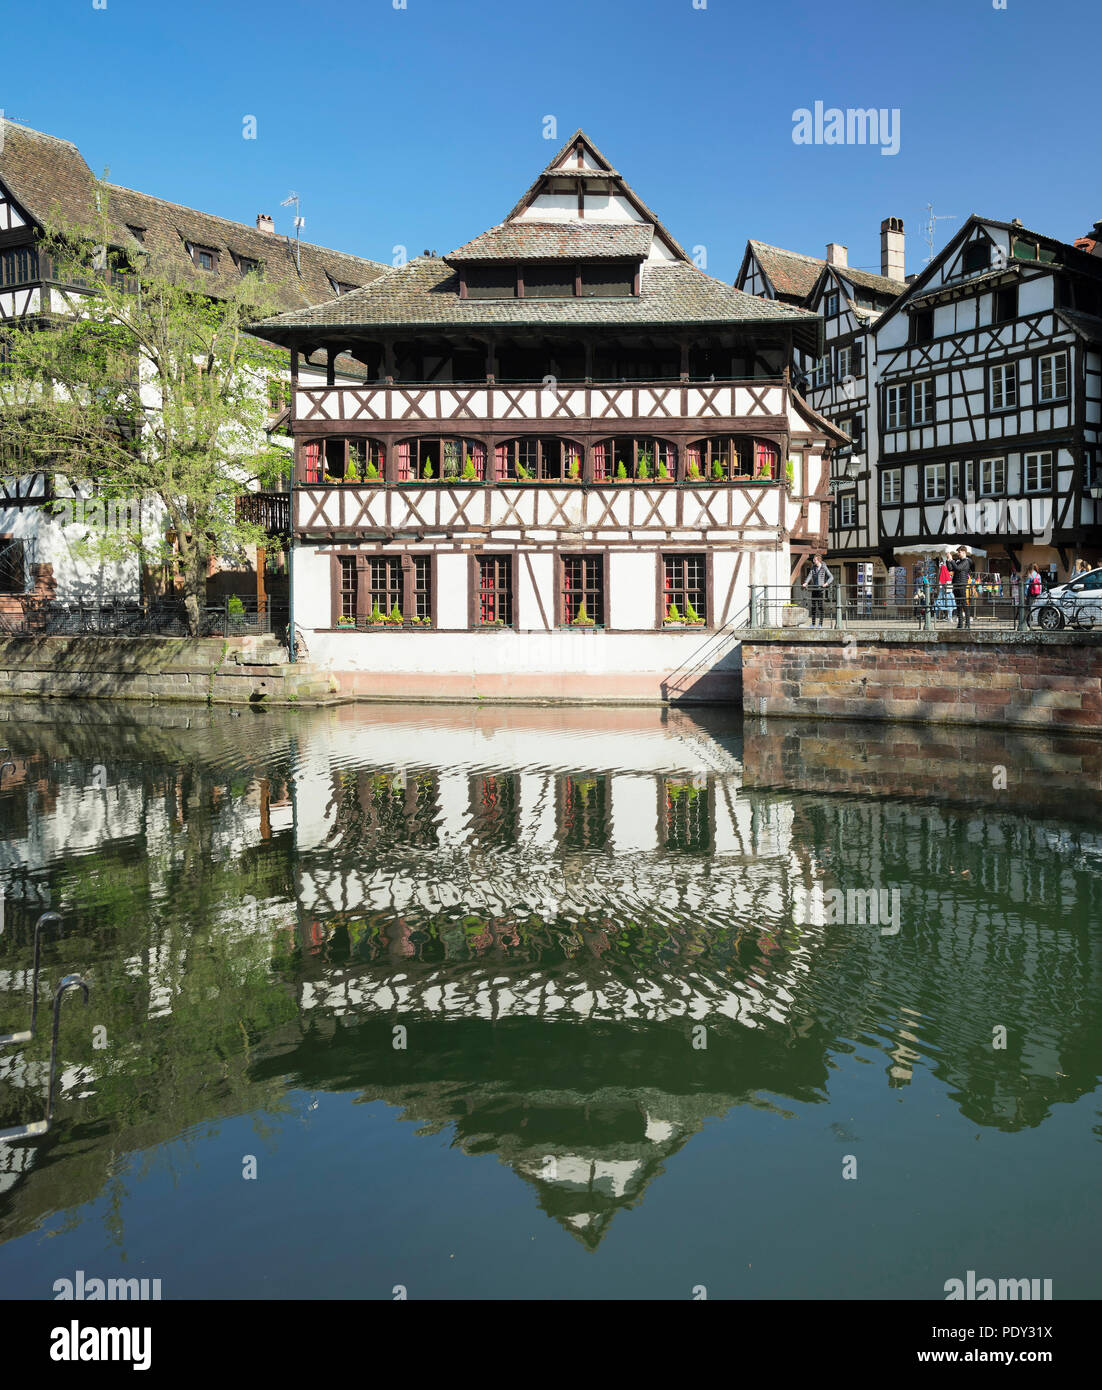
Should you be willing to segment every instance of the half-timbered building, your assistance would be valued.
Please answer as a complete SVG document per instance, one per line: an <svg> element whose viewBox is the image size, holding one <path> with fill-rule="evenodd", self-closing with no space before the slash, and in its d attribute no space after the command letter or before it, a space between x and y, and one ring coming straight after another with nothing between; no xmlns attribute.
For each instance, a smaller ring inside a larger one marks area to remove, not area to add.
<svg viewBox="0 0 1102 1390"><path fill-rule="evenodd" d="M1007 223L974 216L875 324L878 451L875 472L881 551L886 558L922 546L968 544L984 554L981 570L997 579L1033 563L1063 578L1079 557L1102 563L1100 444L1102 408L1102 261L1087 250Z"/></svg>
<svg viewBox="0 0 1102 1390"><path fill-rule="evenodd" d="M104 184L119 251L145 248L161 265L193 280L197 291L217 299L249 272L259 270L283 307L301 307L363 285L383 271L380 263L277 236L271 216L259 215L252 227L111 184ZM95 500L95 480L68 479L21 470L19 458L0 459L0 614L19 616L29 598L102 602L113 597L134 598L171 586L171 575L140 569L137 557L107 562L82 554L73 544L107 514ZM77 313L93 285L69 283L39 243L45 228L90 226L95 220L97 183L76 145L0 118L0 320ZM285 564L276 545L267 558L261 546L244 573L224 569L209 582L212 596L227 592L286 594ZM242 510L282 542L288 531L288 492L278 490L241 499ZM274 436L284 433L290 390L289 364L277 377L257 385L270 396L269 432ZM159 531L159 508L136 498L125 510L128 523ZM325 369L305 360L299 364L300 379L326 380ZM362 367L350 361L340 361L341 381L362 381ZM73 506L52 516L43 505L73 493Z"/></svg>
<svg viewBox="0 0 1102 1390"><path fill-rule="evenodd" d="M853 593L883 578L875 490L867 486L875 470L877 435L876 396L872 387L875 356L872 329L887 307L905 290L903 220L889 217L881 223L881 275L849 266L847 246L830 242L825 259L816 259L748 240L736 285L750 292L782 297L821 316L824 323L824 343L820 356L797 352L794 368L797 383L814 409L842 430L845 439L834 452L832 465L829 558L838 561L839 578Z"/></svg>
<svg viewBox="0 0 1102 1390"><path fill-rule="evenodd" d="M792 389L788 369L794 351L819 352L821 321L797 307L753 297L706 276L585 134L571 136L502 222L443 257L420 256L354 293L256 325L256 331L303 354L349 355L364 365L369 386L297 384L292 412L297 461L293 505L296 620L306 632L312 656L373 693L654 698L732 688L698 655L711 632L746 613L750 584L785 584L799 556L825 539L828 457L840 435Z"/></svg>

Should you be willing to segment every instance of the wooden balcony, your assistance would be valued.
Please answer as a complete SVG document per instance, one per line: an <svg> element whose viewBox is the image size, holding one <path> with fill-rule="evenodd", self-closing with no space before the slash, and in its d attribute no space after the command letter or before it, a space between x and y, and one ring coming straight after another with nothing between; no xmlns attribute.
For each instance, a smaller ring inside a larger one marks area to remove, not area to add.
<svg viewBox="0 0 1102 1390"><path fill-rule="evenodd" d="M269 536L287 536L290 531L290 499L288 493L255 493L237 497L236 502L237 521L264 526Z"/></svg>

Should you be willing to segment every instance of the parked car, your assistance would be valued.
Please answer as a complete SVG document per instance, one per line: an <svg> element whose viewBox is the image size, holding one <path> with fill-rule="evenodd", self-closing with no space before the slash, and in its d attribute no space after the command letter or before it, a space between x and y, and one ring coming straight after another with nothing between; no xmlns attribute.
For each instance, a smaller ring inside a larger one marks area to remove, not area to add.
<svg viewBox="0 0 1102 1390"><path fill-rule="evenodd" d="M1030 609L1030 621L1046 631L1056 631L1066 627L1087 627L1102 626L1102 568L1098 568L1073 577L1053 587L1032 601Z"/></svg>

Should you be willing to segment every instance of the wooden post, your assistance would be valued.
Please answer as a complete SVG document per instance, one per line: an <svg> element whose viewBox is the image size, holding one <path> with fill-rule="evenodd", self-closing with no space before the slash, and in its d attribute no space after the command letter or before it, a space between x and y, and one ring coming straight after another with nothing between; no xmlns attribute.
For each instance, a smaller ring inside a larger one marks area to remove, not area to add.
<svg viewBox="0 0 1102 1390"><path fill-rule="evenodd" d="M258 614L266 607L265 569L266 565L266 547L258 545L256 549L256 593Z"/></svg>

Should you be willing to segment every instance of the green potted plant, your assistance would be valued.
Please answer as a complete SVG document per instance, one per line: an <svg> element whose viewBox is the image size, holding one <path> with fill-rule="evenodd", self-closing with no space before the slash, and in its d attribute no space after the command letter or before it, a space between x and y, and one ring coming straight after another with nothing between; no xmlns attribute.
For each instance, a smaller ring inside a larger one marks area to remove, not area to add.
<svg viewBox="0 0 1102 1390"><path fill-rule="evenodd" d="M668 467L665 460L660 457L658 464L658 472L657 476L659 481L668 481L670 477Z"/></svg>
<svg viewBox="0 0 1102 1390"><path fill-rule="evenodd" d="M385 621L384 616L380 610L377 599L374 603L370 616L370 621L372 625L381 625Z"/></svg>
<svg viewBox="0 0 1102 1390"><path fill-rule="evenodd" d="M422 478L426 480L430 480L434 478L434 472L431 458L427 457L423 466L422 473Z"/></svg>
<svg viewBox="0 0 1102 1390"><path fill-rule="evenodd" d="M366 465L365 472L365 480L374 481L378 479L379 475L378 469L375 463L369 458Z"/></svg>
<svg viewBox="0 0 1102 1390"><path fill-rule="evenodd" d="M462 477L464 481L474 482L477 481L477 476L474 462L472 456L468 454L465 457Z"/></svg>
<svg viewBox="0 0 1102 1390"><path fill-rule="evenodd" d="M579 605L576 615L571 624L572 626L587 627L594 626L594 620L589 617L587 611L584 596Z"/></svg>
<svg viewBox="0 0 1102 1390"><path fill-rule="evenodd" d="M356 620L354 616L348 615L342 615L338 617L338 627L347 628L354 628Z"/></svg>
<svg viewBox="0 0 1102 1390"><path fill-rule="evenodd" d="M687 475L689 480L694 481L700 481L702 477L700 466L696 461L691 461L688 465Z"/></svg>
<svg viewBox="0 0 1102 1390"><path fill-rule="evenodd" d="M628 480L628 475L624 461L622 459L617 462L616 474L615 475L617 482Z"/></svg>
<svg viewBox="0 0 1102 1390"><path fill-rule="evenodd" d="M718 458L712 462L712 477L714 481L724 481L724 470L722 461Z"/></svg>
<svg viewBox="0 0 1102 1390"><path fill-rule="evenodd" d="M686 601L685 620L689 625L703 625L704 619L698 615L690 601Z"/></svg>
<svg viewBox="0 0 1102 1390"><path fill-rule="evenodd" d="M392 624L401 625L403 621L402 614L399 608L397 601L395 601L388 617L388 621Z"/></svg>
<svg viewBox="0 0 1102 1390"><path fill-rule="evenodd" d="M531 480L531 474L519 460L518 460L515 466L516 478L519 481L527 481Z"/></svg>
<svg viewBox="0 0 1102 1390"><path fill-rule="evenodd" d="M675 626L683 626L684 620L677 606L676 602L671 602L667 609L666 615L664 621L666 625Z"/></svg>
<svg viewBox="0 0 1102 1390"><path fill-rule="evenodd" d="M357 483L362 481L359 465L360 465L360 455L358 450L354 445L349 448L348 462L345 475L345 482L352 483Z"/></svg>
<svg viewBox="0 0 1102 1390"><path fill-rule="evenodd" d="M577 481L580 477L581 460L576 454L571 456L568 466L568 477L573 481Z"/></svg>
<svg viewBox="0 0 1102 1390"><path fill-rule="evenodd" d="M785 467L786 483L790 491L794 485L794 463L790 458L786 463Z"/></svg>
<svg viewBox="0 0 1102 1390"><path fill-rule="evenodd" d="M636 475L639 480L648 480L651 475L651 464L650 455L645 452L639 455Z"/></svg>

